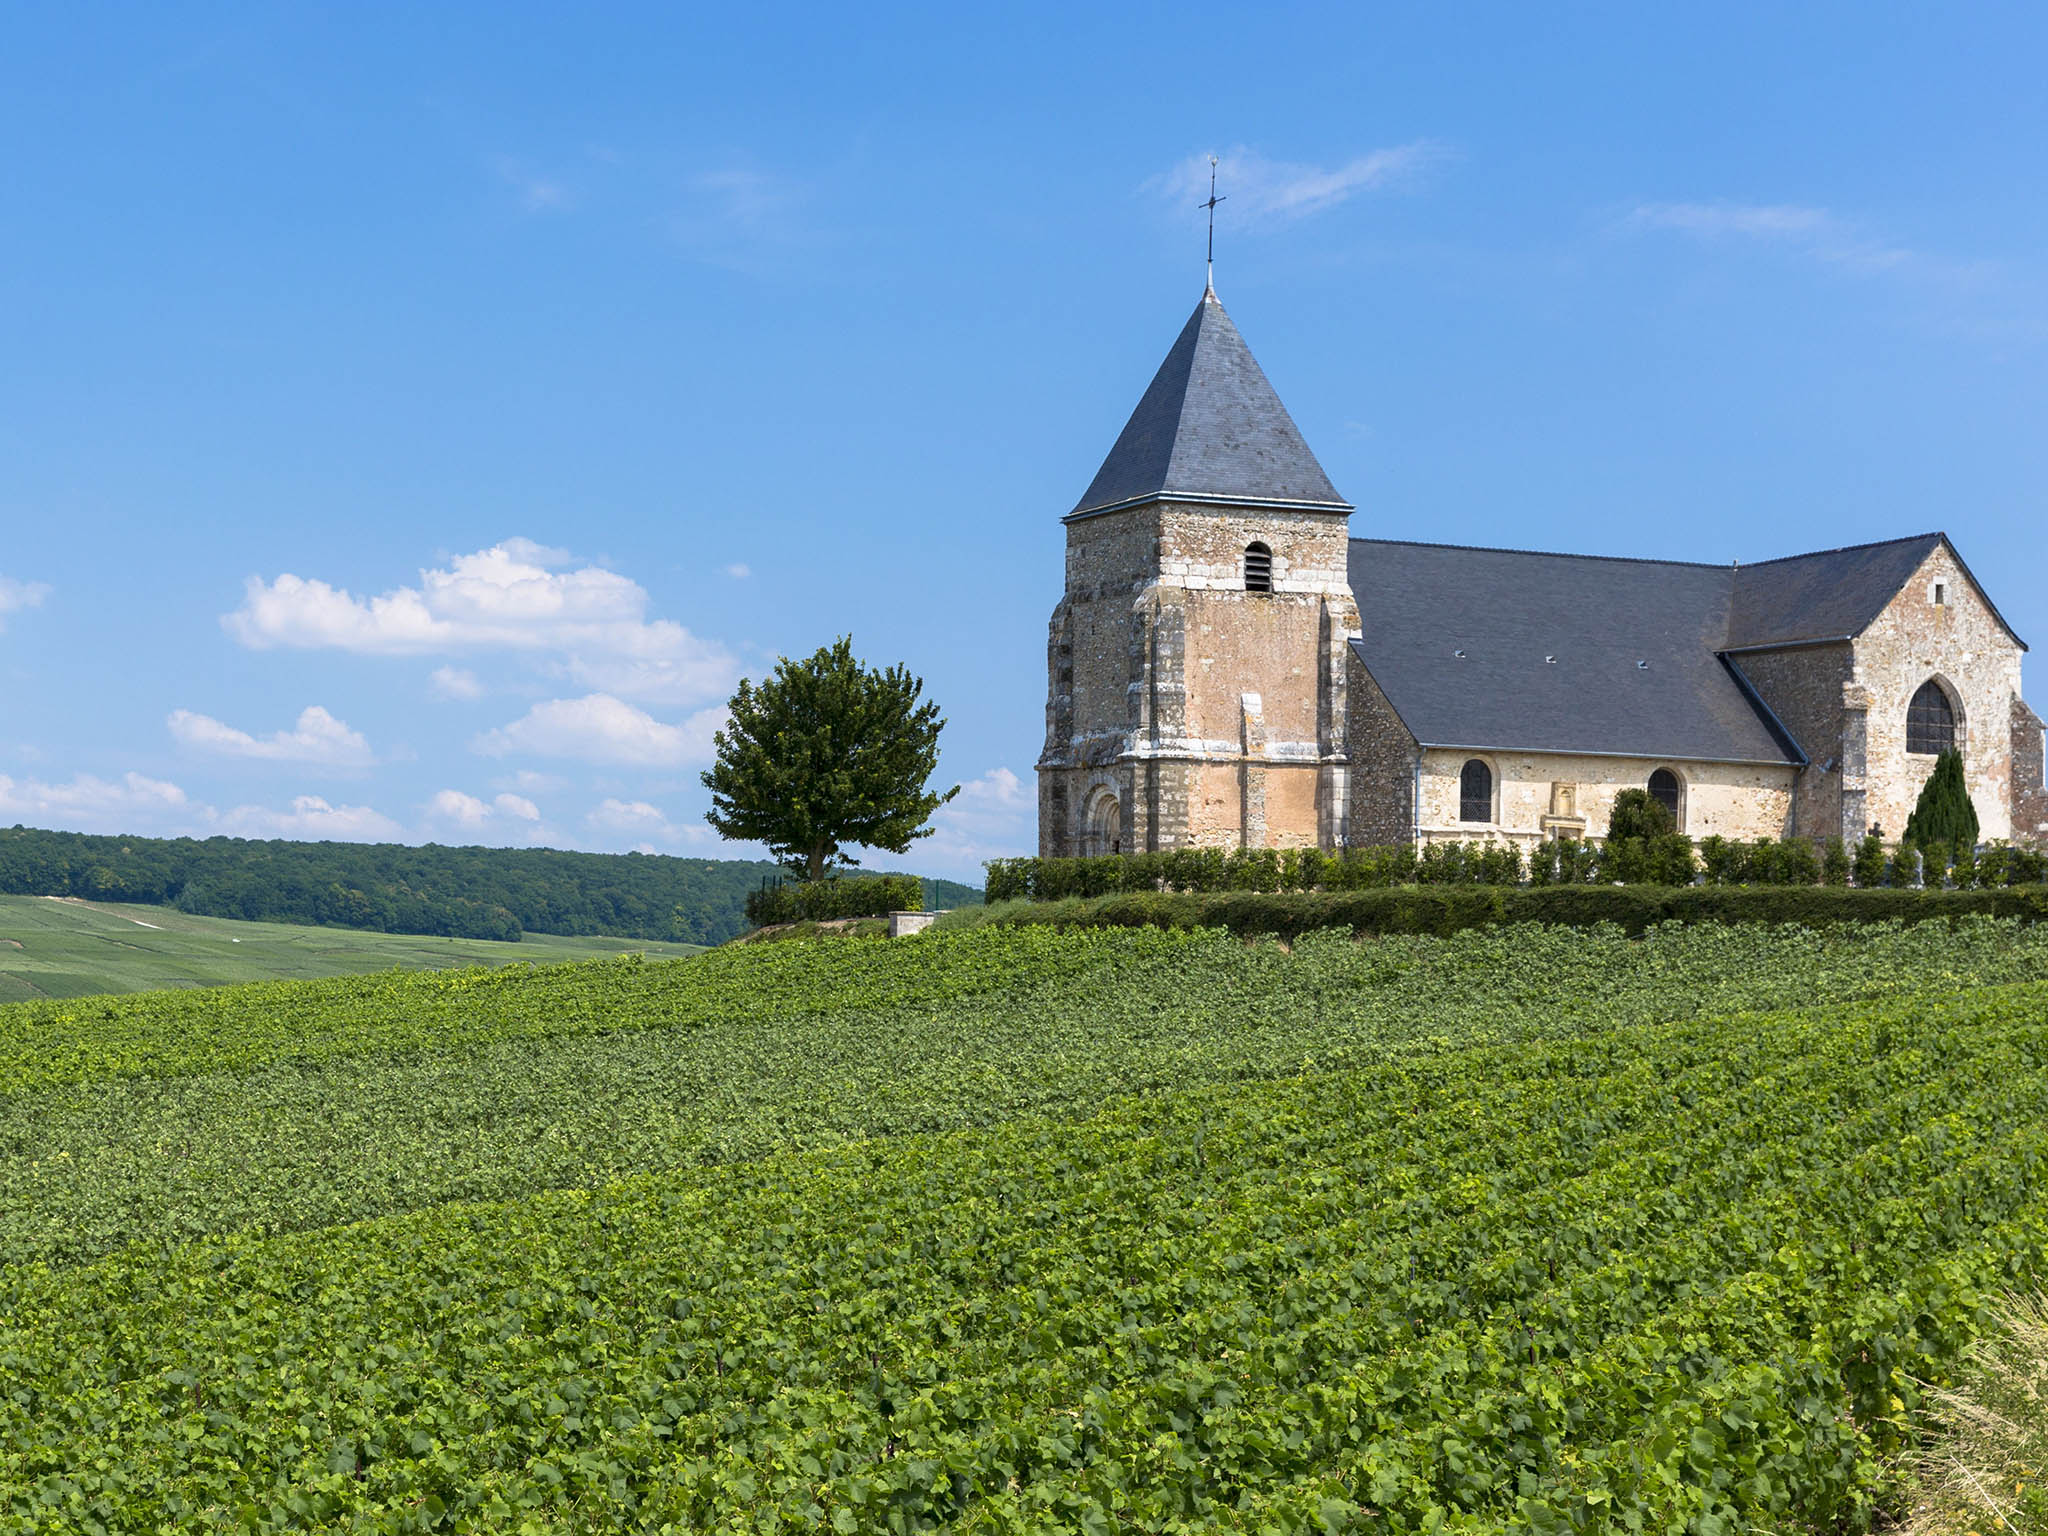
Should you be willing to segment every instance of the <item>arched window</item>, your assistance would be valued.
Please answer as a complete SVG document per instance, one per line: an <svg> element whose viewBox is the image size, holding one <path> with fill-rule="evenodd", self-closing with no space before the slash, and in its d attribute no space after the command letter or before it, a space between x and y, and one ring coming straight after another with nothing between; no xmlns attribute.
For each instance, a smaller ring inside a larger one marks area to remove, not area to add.
<svg viewBox="0 0 2048 1536"><path fill-rule="evenodd" d="M1681 788L1678 778L1671 770L1660 768L1652 773L1648 781L1648 791L1672 816L1674 825L1678 824Z"/></svg>
<svg viewBox="0 0 2048 1536"><path fill-rule="evenodd" d="M1461 821L1486 823L1493 821L1493 774L1488 764L1477 758L1464 763L1460 777L1460 817Z"/></svg>
<svg viewBox="0 0 2048 1536"><path fill-rule="evenodd" d="M1245 589L1249 592L1270 592L1272 588L1272 556L1269 547L1264 542L1254 541L1247 546L1244 555Z"/></svg>
<svg viewBox="0 0 2048 1536"><path fill-rule="evenodd" d="M1936 755L1955 746L1955 716L1947 694L1936 682L1929 680L1921 685L1910 702L1907 719L1907 749L1909 753Z"/></svg>

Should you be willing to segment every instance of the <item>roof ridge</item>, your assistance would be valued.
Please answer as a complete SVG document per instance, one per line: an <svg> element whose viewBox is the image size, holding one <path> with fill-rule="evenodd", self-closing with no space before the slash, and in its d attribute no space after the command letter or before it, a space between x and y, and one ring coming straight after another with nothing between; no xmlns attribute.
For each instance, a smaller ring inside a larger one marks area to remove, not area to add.
<svg viewBox="0 0 2048 1536"><path fill-rule="evenodd" d="M1936 530L1920 534L1832 547L1776 557L1766 560L1745 563L1742 568L1747 569L1830 555L1857 552L1865 550L1911 544L1931 540L1953 543L1944 531Z"/></svg>
<svg viewBox="0 0 2048 1536"><path fill-rule="evenodd" d="M1688 561L1654 557L1591 554L1501 546L1467 545L1438 541L1382 539L1352 536L1349 543L1521 555L1547 558L1680 567L1690 569L1729 571L1733 566L1714 562Z"/></svg>

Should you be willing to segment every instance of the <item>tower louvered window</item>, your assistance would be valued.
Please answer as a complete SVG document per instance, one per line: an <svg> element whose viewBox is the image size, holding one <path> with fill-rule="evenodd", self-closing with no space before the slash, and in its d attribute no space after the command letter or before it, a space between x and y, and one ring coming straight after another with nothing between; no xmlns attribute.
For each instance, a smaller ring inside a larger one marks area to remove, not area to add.
<svg viewBox="0 0 2048 1536"><path fill-rule="evenodd" d="M1489 765L1482 760L1472 759L1464 764L1460 777L1460 820L1467 822L1492 822L1493 776Z"/></svg>
<svg viewBox="0 0 2048 1536"><path fill-rule="evenodd" d="M1946 694L1938 684L1930 680L1920 687L1910 702L1907 720L1907 749L1909 753L1935 755L1955 746L1955 726L1954 711Z"/></svg>
<svg viewBox="0 0 2048 1536"><path fill-rule="evenodd" d="M1272 592L1272 556L1269 547L1262 542L1255 541L1247 546L1244 557L1245 589L1250 592Z"/></svg>

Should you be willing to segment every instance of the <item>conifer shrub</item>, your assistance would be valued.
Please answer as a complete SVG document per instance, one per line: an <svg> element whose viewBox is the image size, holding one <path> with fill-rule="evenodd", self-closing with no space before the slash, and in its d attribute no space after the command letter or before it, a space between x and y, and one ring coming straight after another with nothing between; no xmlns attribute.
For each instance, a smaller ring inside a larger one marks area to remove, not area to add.
<svg viewBox="0 0 2048 1536"><path fill-rule="evenodd" d="M1940 753L1906 826L1904 837L1924 849L1936 841L1950 846L1975 845L1979 834L1979 821L1968 793L1962 757L1953 747Z"/></svg>
<svg viewBox="0 0 2048 1536"><path fill-rule="evenodd" d="M1822 883L1831 886L1840 887L1849 885L1852 868L1852 857L1844 841L1838 834L1828 839L1821 857Z"/></svg>
<svg viewBox="0 0 2048 1536"><path fill-rule="evenodd" d="M1855 853L1852 874L1855 885L1860 888L1874 888L1885 884L1887 870L1887 860L1882 838L1873 831L1860 840Z"/></svg>

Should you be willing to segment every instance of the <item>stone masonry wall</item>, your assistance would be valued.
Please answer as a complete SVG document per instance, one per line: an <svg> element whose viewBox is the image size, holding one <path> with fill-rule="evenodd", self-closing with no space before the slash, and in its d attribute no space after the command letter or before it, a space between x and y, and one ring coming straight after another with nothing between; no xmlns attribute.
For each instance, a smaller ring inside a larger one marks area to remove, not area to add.
<svg viewBox="0 0 2048 1536"><path fill-rule="evenodd" d="M2048 740L2044 740L2043 724L2021 698L2011 700L2010 745L2012 760L2013 806L2012 841L2048 847Z"/></svg>
<svg viewBox="0 0 2048 1536"><path fill-rule="evenodd" d="M1918 572L1855 642L1852 702L1867 702L1865 825L1880 826L1887 839L1899 838L1936 758L1906 752L1906 717L1911 696L1930 678L1941 683L1957 713L1957 741L1984 840L2010 839L2014 832L2011 702L2021 694L2021 649L1990 611L1945 544L1931 553ZM1942 584L1944 603L1933 602L1934 584Z"/></svg>
<svg viewBox="0 0 2048 1536"><path fill-rule="evenodd" d="M1623 788L1644 788L1655 769L1668 767L1681 781L1679 829L1698 839L1713 835L1744 840L1788 835L1796 770L1788 766L1699 763L1671 760L1527 753L1483 753L1431 749L1423 752L1418 783L1421 807L1417 831L1421 841L1507 839L1527 843L1543 839L1542 819L1554 803L1554 785L1572 786L1576 815L1584 819L1587 837L1604 837L1616 794ZM1495 789L1493 819L1485 823L1465 822L1460 817L1460 778L1465 763L1476 755L1492 769Z"/></svg>
<svg viewBox="0 0 2048 1536"><path fill-rule="evenodd" d="M1349 846L1384 846L1411 841L1416 833L1414 799L1419 748L1362 661L1347 648L1349 663L1350 740L1354 759L1350 777Z"/></svg>
<svg viewBox="0 0 2048 1536"><path fill-rule="evenodd" d="M1845 689L1854 671L1851 646L1847 642L1747 653L1731 658L1756 691L1810 757L1810 767L1800 776L1792 835L1816 839L1838 835L1861 836L1861 763L1845 767L1853 754L1845 753ZM1845 808L1845 772L1853 786ZM1846 825L1852 810L1856 818L1853 829Z"/></svg>
<svg viewBox="0 0 2048 1536"><path fill-rule="evenodd" d="M1343 650L1358 626L1348 587L1346 518L1334 514L1160 503L1068 523L1066 592L1049 628L1047 738L1040 764L1040 853L1090 852L1088 807L1112 780L1121 782L1123 849L1137 851L1188 845L1312 846L1341 821L1346 768ZM1255 539L1272 551L1272 592L1244 591L1244 550Z"/></svg>

